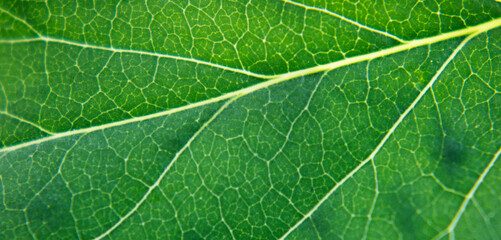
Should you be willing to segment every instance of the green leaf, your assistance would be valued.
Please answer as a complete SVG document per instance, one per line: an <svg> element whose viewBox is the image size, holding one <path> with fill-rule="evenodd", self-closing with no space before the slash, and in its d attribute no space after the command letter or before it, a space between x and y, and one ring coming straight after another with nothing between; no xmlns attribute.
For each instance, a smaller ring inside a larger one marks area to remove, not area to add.
<svg viewBox="0 0 501 240"><path fill-rule="evenodd" d="M501 150L501 3L494 1L368 1L289 1L230 1L0 1L0 239L43 239L280 239L499 239L501 235L501 164L498 160Z"/></svg>

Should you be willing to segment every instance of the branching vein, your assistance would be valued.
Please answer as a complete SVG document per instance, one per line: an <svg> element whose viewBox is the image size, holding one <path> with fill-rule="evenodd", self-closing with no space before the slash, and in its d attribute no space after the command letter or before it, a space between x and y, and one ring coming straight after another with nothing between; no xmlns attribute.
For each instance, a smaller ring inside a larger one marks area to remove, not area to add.
<svg viewBox="0 0 501 240"><path fill-rule="evenodd" d="M434 239L440 239L447 234L451 234L453 240L454 238L454 230L461 217L469 203L473 198L478 188L483 181L490 170L494 165L501 154L501 147L494 155L492 159L481 174L469 192L465 197L463 201L448 227L438 234Z"/></svg>
<svg viewBox="0 0 501 240"><path fill-rule="evenodd" d="M475 34L469 36L464 40L459 45L448 58L444 63L426 86L420 93L418 96L393 125L370 155L348 174L331 189L310 211L298 222L290 229L279 239L284 239L294 230L299 226L315 212L339 187L349 179L356 173L365 165L372 160L392 135L400 124L429 90L433 85L441 74L449 64L469 40L470 40L477 35Z"/></svg>
<svg viewBox="0 0 501 240"><path fill-rule="evenodd" d="M217 102L237 96L242 96L295 78L325 71L329 71L334 69L353 64L386 56L392 54L435 43L458 37L467 35L471 36L488 31L497 27L501 26L501 18L472 27L427 38L411 41L401 45L371 53L353 57L330 63L288 73L271 76L269 80L260 83L252 86L218 96L213 98L152 114L128 119L102 125L55 134L47 137L0 149L0 152L10 151L59 138L77 134L86 133L109 128L135 122L147 120L206 105Z"/></svg>

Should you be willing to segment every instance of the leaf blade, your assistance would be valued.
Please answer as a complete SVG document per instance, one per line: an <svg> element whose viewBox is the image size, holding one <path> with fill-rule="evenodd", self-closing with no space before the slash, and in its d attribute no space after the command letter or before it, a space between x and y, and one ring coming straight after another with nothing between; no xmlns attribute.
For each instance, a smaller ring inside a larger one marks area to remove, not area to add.
<svg viewBox="0 0 501 240"><path fill-rule="evenodd" d="M150 1L146 3L59 4L52 2L20 8L19 2L1 4L0 20L20 30L1 29L0 47L2 52L0 110L4 112L0 137L5 146L0 150L1 214L7 224L0 227L1 235L8 238L182 238L278 238L291 231L290 237L333 238L432 237L444 229L478 176L493 177L482 173L484 160L499 148L497 103L498 99L499 20L495 3L480 5L465 3L471 15L458 14L453 6L416 2L415 9L388 13L393 18L405 13L414 17L396 25L383 17L373 22L353 16L348 1L341 7L319 2L279 2L219 3L169 3L162 8ZM483 222L489 234L481 238L495 237L498 209L483 197L471 197L472 205L464 205L466 221ZM169 22L159 23L165 17L184 21L189 27L169 36L160 27L170 28ZM433 20L429 26L418 27L421 32L398 32L401 26L419 26L424 18ZM457 231L473 234L481 229L465 225L461 217ZM88 8L85 25L74 20ZM487 196L483 184L477 185L480 196ZM328 221L331 215L341 216L334 225ZM124 14L135 16L128 24L123 21ZM452 19L462 19L464 24L456 25ZM407 139L419 139L417 151L413 142ZM386 22L385 32L376 28ZM68 20L65 29L57 22ZM418 169L410 168L413 158ZM473 43L459 43L465 38ZM110 27L109 31L94 31Z"/></svg>

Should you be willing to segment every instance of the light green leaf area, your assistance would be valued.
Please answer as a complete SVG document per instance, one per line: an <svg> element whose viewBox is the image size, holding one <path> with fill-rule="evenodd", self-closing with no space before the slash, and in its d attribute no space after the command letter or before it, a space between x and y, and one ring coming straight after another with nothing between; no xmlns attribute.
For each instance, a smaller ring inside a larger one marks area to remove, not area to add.
<svg viewBox="0 0 501 240"><path fill-rule="evenodd" d="M0 1L0 239L440 239L501 239L501 127L501 3L494 1L368 1L260 1L84 1Z"/></svg>

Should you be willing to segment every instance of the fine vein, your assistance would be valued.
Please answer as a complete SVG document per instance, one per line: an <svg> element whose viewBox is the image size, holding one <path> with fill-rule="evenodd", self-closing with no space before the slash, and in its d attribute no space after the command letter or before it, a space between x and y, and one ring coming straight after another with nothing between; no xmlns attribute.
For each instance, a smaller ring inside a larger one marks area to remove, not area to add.
<svg viewBox="0 0 501 240"><path fill-rule="evenodd" d="M366 164L370 161L374 159L375 156L383 146L400 124L413 109L433 85L441 74L449 64L469 40L476 36L478 34L472 34L462 41L459 45L448 58L444 63L426 86L412 103L399 118L394 124L377 146L370 155L348 174L331 189L310 211L299 221L279 239L284 239L294 230L303 223L306 219L310 218L313 213L337 190L340 186L354 175L360 169Z"/></svg>

